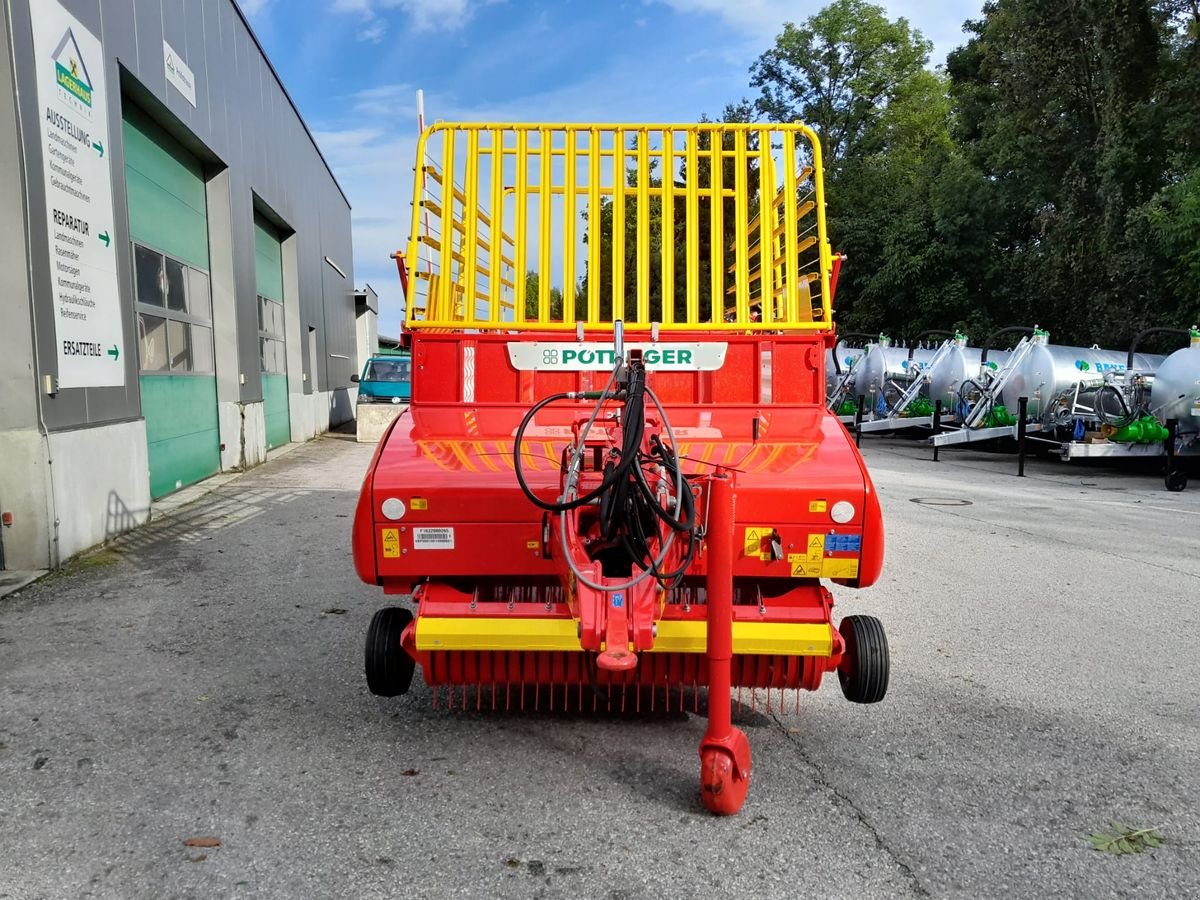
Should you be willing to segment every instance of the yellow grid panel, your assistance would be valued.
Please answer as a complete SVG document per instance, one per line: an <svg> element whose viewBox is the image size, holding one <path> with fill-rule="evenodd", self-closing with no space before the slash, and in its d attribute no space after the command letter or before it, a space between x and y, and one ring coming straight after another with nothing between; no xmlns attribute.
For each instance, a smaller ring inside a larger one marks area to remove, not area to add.
<svg viewBox="0 0 1200 900"><path fill-rule="evenodd" d="M619 318L628 328L691 332L812 332L831 328L829 283L832 255L827 241L820 144L813 130L802 124L437 124L421 135L407 265L410 276L406 326L414 329L574 331L580 321L590 330L606 330Z"/></svg>

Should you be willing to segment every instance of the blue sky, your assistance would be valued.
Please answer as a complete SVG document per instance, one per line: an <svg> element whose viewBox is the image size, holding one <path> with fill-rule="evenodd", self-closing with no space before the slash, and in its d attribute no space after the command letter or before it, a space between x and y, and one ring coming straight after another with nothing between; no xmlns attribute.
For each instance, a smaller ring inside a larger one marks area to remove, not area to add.
<svg viewBox="0 0 1200 900"><path fill-rule="evenodd" d="M415 90L424 89L428 121L620 121L693 122L704 112L715 118L727 103L754 96L747 73L752 62L771 45L786 21L800 22L825 4L821 0L238 0L353 205L355 281L370 283L381 296L380 331L397 334L403 299L390 253L408 240L416 134ZM946 53L963 42L962 22L978 15L983 0L876 0L894 17L903 16L935 43L932 65L943 63Z"/></svg>

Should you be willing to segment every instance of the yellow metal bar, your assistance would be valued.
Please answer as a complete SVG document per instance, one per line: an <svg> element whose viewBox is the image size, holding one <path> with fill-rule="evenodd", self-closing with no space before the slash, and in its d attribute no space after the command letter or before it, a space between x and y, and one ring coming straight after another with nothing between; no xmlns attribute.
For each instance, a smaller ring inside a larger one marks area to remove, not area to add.
<svg viewBox="0 0 1200 900"><path fill-rule="evenodd" d="M577 149L576 145L577 131L571 130L566 134L564 183L563 226L564 257L563 262L563 321L570 322L575 321L575 267L576 243L575 227L576 223L576 181Z"/></svg>
<svg viewBox="0 0 1200 900"><path fill-rule="evenodd" d="M474 299L478 283L479 217L475 211L479 209L478 194L479 133L473 130L467 134L467 158L465 162L465 187L463 204L465 221L463 286L470 303L470 311L464 309L464 314L473 319L478 318L478 310Z"/></svg>
<svg viewBox="0 0 1200 900"><path fill-rule="evenodd" d="M824 196L822 151L819 138L809 126L797 123L798 129L808 137L813 153L813 165L818 236L819 240L819 268L821 275L822 321L831 322L830 274L832 263L832 255L827 236L826 209Z"/></svg>
<svg viewBox="0 0 1200 900"><path fill-rule="evenodd" d="M538 300L538 321L542 324L549 321L551 280L552 222L552 194L550 190L543 190L540 195L539 213ZM552 160L550 152L551 134L549 128L542 128L539 137L540 185L544 187L551 187L553 182L552 167Z"/></svg>
<svg viewBox="0 0 1200 900"><path fill-rule="evenodd" d="M662 197L660 254L662 267L661 284L661 321L664 326L674 325L674 190L674 147L675 133L673 129L666 129L662 134L663 145L661 157L663 161L661 174L663 190Z"/></svg>
<svg viewBox="0 0 1200 900"><path fill-rule="evenodd" d="M699 276L698 271L699 249L699 192L698 133L695 128L689 128L686 137L686 166L685 201L686 223L685 250L687 271L686 324L693 325L699 323Z"/></svg>
<svg viewBox="0 0 1200 900"><path fill-rule="evenodd" d="M760 204L767 203L766 210L760 208L759 263L761 278L759 293L761 318L764 323L774 323L776 316L773 299L774 283L774 242L770 234L774 229L774 223L777 194L770 131L765 129L759 136L759 192Z"/></svg>
<svg viewBox="0 0 1200 900"><path fill-rule="evenodd" d="M649 305L650 271L650 206L649 181L650 177L649 158L647 154L649 137L646 129L642 128L637 131L637 144L636 175L637 179L636 290L636 323L648 324L650 320Z"/></svg>
<svg viewBox="0 0 1200 900"><path fill-rule="evenodd" d="M453 650L472 651L581 651L574 618L470 617L446 617L420 616L416 621L415 648L420 652ZM748 655L773 655L830 657L833 647L832 627L827 624L734 621L733 626L733 653ZM665 619L658 622L658 634L651 652L667 652L699 654L706 652L706 622L702 620L677 620Z"/></svg>
<svg viewBox="0 0 1200 900"><path fill-rule="evenodd" d="M587 215L589 229L599 229L601 220L600 184L601 179L600 136L600 128L592 127L589 134L589 169ZM588 241L588 281L587 320L589 325L593 326L599 323L600 306L600 295L601 241L594 238Z"/></svg>
<svg viewBox="0 0 1200 900"><path fill-rule="evenodd" d="M416 157L417 161L414 200L412 204L409 241L405 257L406 268L409 273L420 272L420 212L424 196L425 174L428 168L425 155L429 131L425 131L419 136ZM429 303L427 295L423 304L418 304L417 289L418 282L411 278L409 290L411 296L406 297L406 309L405 314L406 324L411 325L416 319L416 313L419 305L423 307Z"/></svg>
<svg viewBox="0 0 1200 900"><path fill-rule="evenodd" d="M749 217L748 203L749 199L748 172L747 135L745 131L739 131L734 133L735 155L735 250L736 315L738 321L749 321L749 289L748 276L749 266L748 229L743 223L748 223Z"/></svg>
<svg viewBox="0 0 1200 900"><path fill-rule="evenodd" d="M527 265L526 258L528 235L527 210L528 186L528 130L519 130L517 136L516 162L515 219L515 247L514 278L515 285L514 307L515 321L519 324L525 322L526 288Z"/></svg>
<svg viewBox="0 0 1200 900"><path fill-rule="evenodd" d="M613 173L613 183L614 191L612 209L612 311L611 316L613 320L623 320L625 316L624 306L625 296L625 257L625 130L619 127L614 134Z"/></svg>
<svg viewBox="0 0 1200 900"><path fill-rule="evenodd" d="M488 290L489 322L494 325L501 321L501 297L503 274L501 269L503 234L502 222L503 212L503 199L504 133L500 128L490 129L491 146L490 189L490 202L493 216L488 221L489 227L490 257Z"/></svg>
<svg viewBox="0 0 1200 900"><path fill-rule="evenodd" d="M442 231L443 245L441 250L439 292L432 305L439 319L454 319L454 311L452 301L454 280L453 263L453 237L443 226ZM449 183L453 184L455 131L445 131L442 136L443 142L443 171L448 173ZM454 200L452 195L447 203L445 184L443 180L441 198L444 209L449 211L450 218L454 216ZM440 221L446 223L446 212Z"/></svg>
<svg viewBox="0 0 1200 900"><path fill-rule="evenodd" d="M799 320L798 296L799 286L798 263L796 247L797 241L797 217L794 213L797 200L797 175L794 161L796 156L795 135L793 131L785 131L783 136L785 165L784 176L784 196L786 203L783 214L784 230L784 257L786 268L784 280L784 299L785 317L790 323Z"/></svg>
<svg viewBox="0 0 1200 900"><path fill-rule="evenodd" d="M711 315L711 323L723 323L724 317L722 298L724 281L724 240L722 187L723 175L722 145L723 134L717 131L710 131L710 200L711 206L710 223Z"/></svg>

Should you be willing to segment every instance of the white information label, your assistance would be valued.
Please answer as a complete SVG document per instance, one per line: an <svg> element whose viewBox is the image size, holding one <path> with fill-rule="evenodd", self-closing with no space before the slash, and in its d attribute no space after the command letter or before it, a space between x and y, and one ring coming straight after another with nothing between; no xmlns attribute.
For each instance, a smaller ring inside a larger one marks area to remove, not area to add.
<svg viewBox="0 0 1200 900"><path fill-rule="evenodd" d="M125 372L122 315L113 242L113 196L109 162L108 115L105 76L106 62L100 41L55 0L41 0L31 5L50 256L59 388L124 386Z"/></svg>
<svg viewBox="0 0 1200 900"><path fill-rule="evenodd" d="M455 546L453 527L414 527L413 532L413 550L453 550Z"/></svg>
<svg viewBox="0 0 1200 900"><path fill-rule="evenodd" d="M517 342L507 344L509 360L514 368L521 371L581 371L611 370L615 363L615 351L613 343L585 342L549 342L543 341ZM625 344L626 358L631 350L642 350L645 369L663 371L711 371L719 369L724 363L728 345L724 342L669 342L647 343L630 342Z"/></svg>
<svg viewBox="0 0 1200 900"><path fill-rule="evenodd" d="M163 47L165 72L167 81L176 88L185 99L195 108L196 100L195 79L192 71L183 60L179 53L172 48L164 39Z"/></svg>

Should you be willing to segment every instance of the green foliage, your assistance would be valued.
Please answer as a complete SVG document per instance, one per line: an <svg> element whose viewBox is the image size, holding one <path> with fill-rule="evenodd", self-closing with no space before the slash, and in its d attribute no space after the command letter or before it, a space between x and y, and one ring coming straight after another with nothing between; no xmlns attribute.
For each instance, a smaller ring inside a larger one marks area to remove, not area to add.
<svg viewBox="0 0 1200 900"><path fill-rule="evenodd" d="M816 127L826 148L830 235L835 248L849 254L836 305L842 329L913 334L924 329L962 327L977 336L1007 324L1047 325L1057 341L1118 346L1147 325L1188 325L1200 315L1200 102L1200 5L1193 0L988 0L979 20L966 23L967 42L949 55L944 73L926 70L930 44L903 19L889 20L881 8L859 0L837 0L799 25L789 23L750 70L759 114L777 120L803 119Z"/></svg>
<svg viewBox="0 0 1200 900"><path fill-rule="evenodd" d="M525 287L525 317L528 321L537 319L539 313L540 293L540 280L538 274L533 271L529 271L526 276ZM549 320L561 321L563 314L563 293L558 287L551 286L549 290Z"/></svg>
<svg viewBox="0 0 1200 900"><path fill-rule="evenodd" d="M861 141L867 138L904 85L923 72L933 45L910 27L904 18L889 22L881 7L859 0L836 0L799 26L787 22L775 45L764 53L751 68L752 85L762 90L756 108L769 119L780 121L802 120L819 130L830 164L854 153Z"/></svg>
<svg viewBox="0 0 1200 900"><path fill-rule="evenodd" d="M1101 852L1117 855L1136 853L1161 846L1166 841L1155 828L1132 829L1117 822L1111 822L1112 832L1097 832L1088 836L1092 849Z"/></svg>

